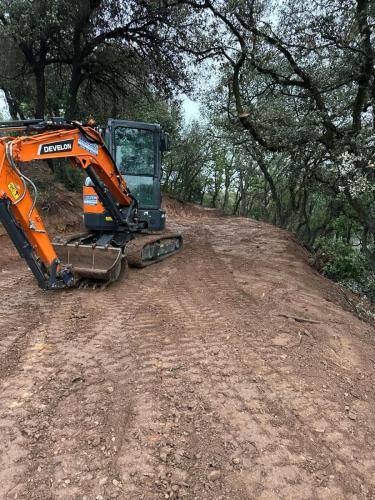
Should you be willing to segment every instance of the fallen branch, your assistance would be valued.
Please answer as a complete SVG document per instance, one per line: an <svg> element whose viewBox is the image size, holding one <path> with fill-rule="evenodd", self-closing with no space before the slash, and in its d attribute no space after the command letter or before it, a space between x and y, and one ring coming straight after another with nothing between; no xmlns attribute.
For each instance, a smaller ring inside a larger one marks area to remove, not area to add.
<svg viewBox="0 0 375 500"><path fill-rule="evenodd" d="M287 318L288 319L293 319L297 322L304 323L319 324L322 322L314 320L300 317L287 315L285 314L278 314L278 316Z"/></svg>

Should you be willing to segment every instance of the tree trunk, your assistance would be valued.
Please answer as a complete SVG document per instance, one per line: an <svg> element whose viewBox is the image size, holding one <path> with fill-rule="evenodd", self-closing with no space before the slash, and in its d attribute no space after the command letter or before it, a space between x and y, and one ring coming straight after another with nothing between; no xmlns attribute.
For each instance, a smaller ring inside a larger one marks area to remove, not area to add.
<svg viewBox="0 0 375 500"><path fill-rule="evenodd" d="M225 185L224 197L223 204L223 211L225 212L227 209L229 197L229 186Z"/></svg>
<svg viewBox="0 0 375 500"><path fill-rule="evenodd" d="M206 193L207 183L205 183L202 190L200 198L200 205L202 205L203 207L204 202L204 198Z"/></svg>
<svg viewBox="0 0 375 500"><path fill-rule="evenodd" d="M232 180L233 172L232 174L232 169L235 157L233 153L230 163L225 163L224 174L224 195L223 208L224 212L226 211L228 207L229 197L229 190Z"/></svg>
<svg viewBox="0 0 375 500"><path fill-rule="evenodd" d="M19 46L32 69L34 74L36 89L35 110L36 118L44 118L46 97L45 78L46 59L48 51L48 47L46 39L42 36L39 41L39 45L34 53L35 48L32 43L28 43L24 41L19 44Z"/></svg>
<svg viewBox="0 0 375 500"><path fill-rule="evenodd" d="M281 201L277 191L276 186L272 177L269 171L265 162L258 152L256 155L256 160L267 182L271 192L271 196L275 204L275 224L282 227L284 226L283 213Z"/></svg>
<svg viewBox="0 0 375 500"><path fill-rule="evenodd" d="M44 119L45 111L46 96L45 73L45 66L38 64L34 69L36 88L36 108L35 112L36 116L34 117Z"/></svg>
<svg viewBox="0 0 375 500"><path fill-rule="evenodd" d="M214 194L213 192L212 203L211 201L212 208L216 208L218 194L218 190L215 182Z"/></svg>
<svg viewBox="0 0 375 500"><path fill-rule="evenodd" d="M239 206L242 200L242 198L240 192L240 188L237 192L236 200L232 213L234 214L232 215L237 215L239 210Z"/></svg>
<svg viewBox="0 0 375 500"><path fill-rule="evenodd" d="M78 94L79 88L82 82L82 71L80 62L74 62L72 69L72 74L71 79L69 84L68 97L67 110L66 108L65 118L68 120L78 119Z"/></svg>

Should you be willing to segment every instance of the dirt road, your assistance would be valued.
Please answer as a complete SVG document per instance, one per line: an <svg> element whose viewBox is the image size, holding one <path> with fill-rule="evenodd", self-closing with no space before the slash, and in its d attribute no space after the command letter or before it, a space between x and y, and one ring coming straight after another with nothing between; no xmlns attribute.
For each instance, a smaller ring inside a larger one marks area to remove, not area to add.
<svg viewBox="0 0 375 500"><path fill-rule="evenodd" d="M81 290L52 293L39 291L31 275L12 251L6 236L1 237L0 274L0 499L155 499L174 498L201 499L308 499L375 498L375 407L373 386L375 366L374 328L345 310L338 288L311 269L305 252L290 235L272 227L248 220L194 215L174 219L171 227L183 231L186 245L182 253L158 265L131 272L104 292Z"/></svg>

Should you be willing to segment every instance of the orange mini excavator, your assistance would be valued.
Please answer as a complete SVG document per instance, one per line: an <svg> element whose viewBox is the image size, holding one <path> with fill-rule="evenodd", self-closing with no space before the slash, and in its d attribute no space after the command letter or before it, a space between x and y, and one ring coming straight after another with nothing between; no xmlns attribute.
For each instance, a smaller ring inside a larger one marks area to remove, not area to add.
<svg viewBox="0 0 375 500"><path fill-rule="evenodd" d="M10 134L0 137L0 220L21 256L25 259L42 289L54 289L77 286L88 280L107 284L119 277L123 263L127 261L134 266L143 267L174 254L182 248L182 238L180 234L165 233L165 212L161 208L161 152L167 150L168 137L157 124L113 120L109 120L105 129L99 130L74 122L67 122L62 119L55 119L49 122L41 120L31 120L0 123L0 132ZM37 160L60 159L68 158L74 166L82 168L87 175L83 192L84 219L87 232L52 243L36 207L37 188L31 179L22 172L21 163Z"/></svg>

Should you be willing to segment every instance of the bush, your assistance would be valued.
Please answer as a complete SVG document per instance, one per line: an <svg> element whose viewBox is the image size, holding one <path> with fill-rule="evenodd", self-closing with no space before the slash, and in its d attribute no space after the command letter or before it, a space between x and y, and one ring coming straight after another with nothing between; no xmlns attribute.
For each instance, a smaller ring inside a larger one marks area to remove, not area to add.
<svg viewBox="0 0 375 500"><path fill-rule="evenodd" d="M322 269L323 274L329 278L352 290L355 293L365 295L373 302L375 299L375 276L369 265L367 258L359 249L339 239L336 240L325 238L319 241L320 252L325 264Z"/></svg>
<svg viewBox="0 0 375 500"><path fill-rule="evenodd" d="M362 279L365 273L369 271L367 261L364 255L351 245L339 240L321 239L320 244L321 254L325 257L327 263L323 269L324 274L328 277L336 281L351 280L357 281Z"/></svg>
<svg viewBox="0 0 375 500"><path fill-rule="evenodd" d="M54 160L53 164L54 170L54 175L56 180L64 185L69 191L81 192L84 181L85 175L80 168L73 167L70 163L65 160Z"/></svg>

